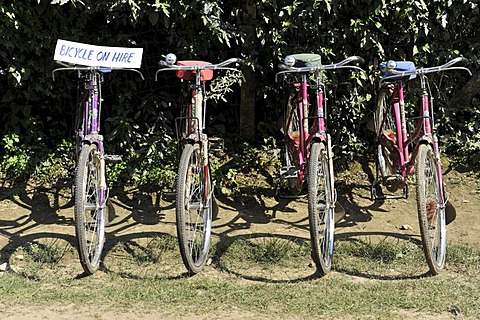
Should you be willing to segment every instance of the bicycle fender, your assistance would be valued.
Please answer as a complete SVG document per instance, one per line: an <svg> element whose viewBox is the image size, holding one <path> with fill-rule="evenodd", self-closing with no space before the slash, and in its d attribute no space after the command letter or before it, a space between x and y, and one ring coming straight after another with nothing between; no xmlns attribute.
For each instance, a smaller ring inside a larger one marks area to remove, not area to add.
<svg viewBox="0 0 480 320"><path fill-rule="evenodd" d="M316 132L311 139L312 142L326 142L327 140L327 135L324 133Z"/></svg>
<svg viewBox="0 0 480 320"><path fill-rule="evenodd" d="M434 143L433 139L431 135L425 135L420 138L418 143L428 144L432 145L433 148Z"/></svg>
<svg viewBox="0 0 480 320"><path fill-rule="evenodd" d="M94 143L98 145L99 145L102 140L103 142L103 136L98 134L89 134L85 136L84 136L81 142L84 143L90 143L90 144Z"/></svg>

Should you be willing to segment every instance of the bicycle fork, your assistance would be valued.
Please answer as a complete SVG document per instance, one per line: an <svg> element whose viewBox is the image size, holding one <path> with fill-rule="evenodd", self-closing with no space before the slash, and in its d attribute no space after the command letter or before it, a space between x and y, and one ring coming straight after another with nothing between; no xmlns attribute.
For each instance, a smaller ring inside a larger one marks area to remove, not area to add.
<svg viewBox="0 0 480 320"><path fill-rule="evenodd" d="M332 208L334 211L337 198L336 191L334 187L334 180L333 159L333 149L331 143L330 135L328 133L327 136L327 156L329 168L329 175L330 179L329 180L331 193L328 195L329 207Z"/></svg>

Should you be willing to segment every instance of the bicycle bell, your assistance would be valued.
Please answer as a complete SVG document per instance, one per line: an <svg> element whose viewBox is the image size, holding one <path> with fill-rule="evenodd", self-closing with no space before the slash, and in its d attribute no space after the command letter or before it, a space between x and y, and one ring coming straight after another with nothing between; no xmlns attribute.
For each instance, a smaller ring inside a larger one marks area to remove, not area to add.
<svg viewBox="0 0 480 320"><path fill-rule="evenodd" d="M388 62L387 60L386 68L389 70L395 69L397 65L395 61L391 60L389 60Z"/></svg>
<svg viewBox="0 0 480 320"><path fill-rule="evenodd" d="M175 54L171 53L170 53L166 55L165 61L166 61L168 65L172 65L175 64L176 60L177 59Z"/></svg>
<svg viewBox="0 0 480 320"><path fill-rule="evenodd" d="M295 58L292 56L290 55L285 58L285 65L289 67L292 67L295 63Z"/></svg>

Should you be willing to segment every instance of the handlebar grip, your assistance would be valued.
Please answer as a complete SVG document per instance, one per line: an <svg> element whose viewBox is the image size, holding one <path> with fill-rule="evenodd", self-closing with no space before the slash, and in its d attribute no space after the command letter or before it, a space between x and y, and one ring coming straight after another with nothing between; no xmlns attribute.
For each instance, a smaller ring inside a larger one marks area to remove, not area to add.
<svg viewBox="0 0 480 320"><path fill-rule="evenodd" d="M358 63L360 64L364 64L365 62L365 61L362 57L358 56L353 56Z"/></svg>

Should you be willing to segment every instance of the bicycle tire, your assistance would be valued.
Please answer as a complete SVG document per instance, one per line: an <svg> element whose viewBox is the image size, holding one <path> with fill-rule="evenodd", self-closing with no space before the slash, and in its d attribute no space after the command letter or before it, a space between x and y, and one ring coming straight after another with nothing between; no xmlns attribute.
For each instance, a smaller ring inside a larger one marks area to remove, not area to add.
<svg viewBox="0 0 480 320"><path fill-rule="evenodd" d="M296 105L292 105L291 100L287 105L287 113L285 119L284 129L285 137L284 154L283 165L289 168L295 168L297 175L295 178L291 177L287 179L286 185L289 193L293 196L297 195L301 192L303 185L303 177L301 176L299 158L298 154L300 142L300 133L301 127L298 109Z"/></svg>
<svg viewBox="0 0 480 320"><path fill-rule="evenodd" d="M201 148L199 144L185 144L180 161L177 185L176 204L176 225L180 251L184 265L190 274L196 274L200 272L207 260L209 251L212 219L212 202L209 167L202 164Z"/></svg>
<svg viewBox="0 0 480 320"><path fill-rule="evenodd" d="M378 95L375 116L375 120L376 146L376 161L377 169L382 178L395 174L394 165L390 155L390 151L381 143L383 134L389 137L392 141L396 141L396 131L395 116L393 108L389 106L388 100L389 98L389 93L387 89L381 89ZM384 121L385 116L386 120Z"/></svg>
<svg viewBox="0 0 480 320"><path fill-rule="evenodd" d="M438 169L436 157L432 147L426 143L419 146L418 156L415 167L417 186L416 196L419 222L424 254L432 275L438 274L444 268L446 253L446 234L445 211L443 200L441 197L441 191L440 173Z"/></svg>
<svg viewBox="0 0 480 320"><path fill-rule="evenodd" d="M312 257L317 267L317 271L322 275L326 274L331 270L333 257L334 241L334 208L330 207L333 190L331 190L331 179L329 167L329 160L327 156L327 152L324 144L320 142L316 142L311 145L308 172L308 205L309 215L310 235L312 250Z"/></svg>
<svg viewBox="0 0 480 320"><path fill-rule="evenodd" d="M81 150L76 170L75 183L75 205L74 210L77 247L82 267L87 274L92 274L98 269L103 249L105 236L105 208L101 208L100 199L100 159L98 149L95 144L84 144Z"/></svg>

